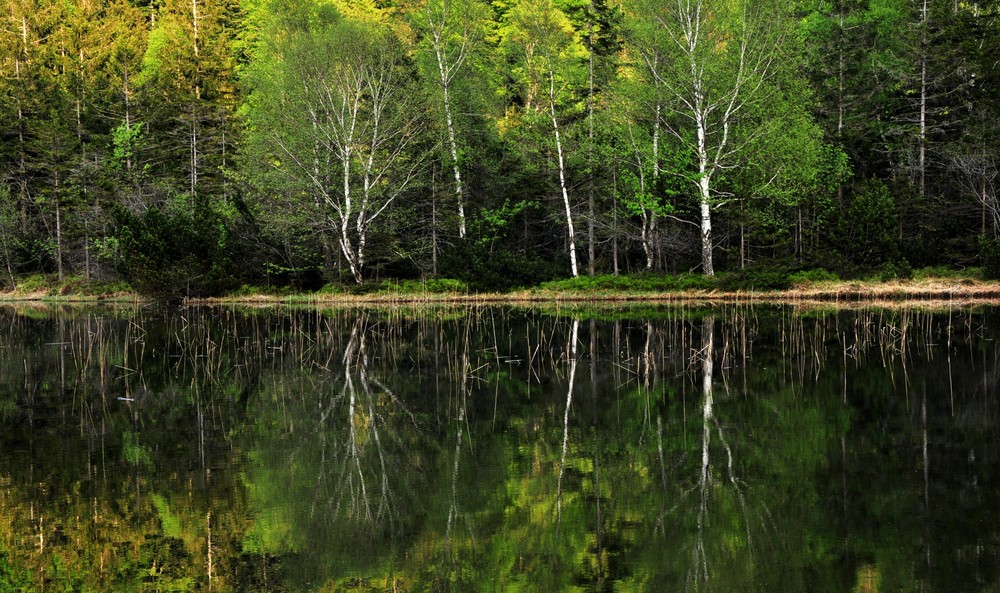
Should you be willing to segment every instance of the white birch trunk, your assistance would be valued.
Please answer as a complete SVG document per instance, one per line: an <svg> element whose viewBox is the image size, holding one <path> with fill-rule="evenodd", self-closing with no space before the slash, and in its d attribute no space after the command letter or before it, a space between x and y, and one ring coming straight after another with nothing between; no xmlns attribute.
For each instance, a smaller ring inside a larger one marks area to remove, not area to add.
<svg viewBox="0 0 1000 593"><path fill-rule="evenodd" d="M578 277L578 270L575 235L570 199L568 193L560 131L556 115L555 96L555 73L549 70L549 99L550 115L553 126L557 152L559 174L561 193L565 209L568 237L568 247L570 256L571 272L573 277Z"/></svg>
<svg viewBox="0 0 1000 593"><path fill-rule="evenodd" d="M450 89L449 80L445 69L442 52L435 33L435 50L442 87L443 101L451 162L455 184L455 196L459 221L459 237L464 239L466 235L466 224L464 208L464 191L459 160L458 149L450 102Z"/></svg>
<svg viewBox="0 0 1000 593"><path fill-rule="evenodd" d="M702 262L703 274L707 276L714 276L714 272L712 248L712 225L711 218L710 189L711 172L709 168L706 143L706 132L703 120L698 118L698 143L699 177L698 181L699 195Z"/></svg>

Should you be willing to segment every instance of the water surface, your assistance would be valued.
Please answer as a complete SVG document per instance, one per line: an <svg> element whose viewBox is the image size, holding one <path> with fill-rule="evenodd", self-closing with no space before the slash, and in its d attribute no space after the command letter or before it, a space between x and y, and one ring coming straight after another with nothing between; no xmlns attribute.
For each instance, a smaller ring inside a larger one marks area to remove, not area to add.
<svg viewBox="0 0 1000 593"><path fill-rule="evenodd" d="M993 591L1000 585L1000 436L998 399L1000 317L995 309L799 310L788 307L731 306L713 309L667 307L619 311L549 311L486 307L409 310L0 309L0 591Z"/></svg>

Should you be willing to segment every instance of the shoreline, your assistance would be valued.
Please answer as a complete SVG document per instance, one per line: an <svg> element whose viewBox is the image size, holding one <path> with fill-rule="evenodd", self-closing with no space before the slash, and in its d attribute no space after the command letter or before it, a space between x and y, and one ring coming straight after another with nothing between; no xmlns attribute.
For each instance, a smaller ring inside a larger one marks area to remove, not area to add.
<svg viewBox="0 0 1000 593"><path fill-rule="evenodd" d="M744 290L728 291L699 289L670 292L612 291L556 291L545 289L524 290L501 293L440 293L383 291L360 295L345 293L301 293L278 295L262 293L246 295L198 298L186 298L179 302L180 306L283 305L318 306L413 305L501 305L588 304L622 306L649 304L785 304L827 306L851 306L913 303L924 305L955 306L1000 305L1000 282L988 282L964 278L960 279L932 279L877 282L855 281L830 281L781 290ZM119 292L104 294L62 293L56 289L25 292L0 292L0 305L17 303L137 305L155 303L154 299L134 293Z"/></svg>

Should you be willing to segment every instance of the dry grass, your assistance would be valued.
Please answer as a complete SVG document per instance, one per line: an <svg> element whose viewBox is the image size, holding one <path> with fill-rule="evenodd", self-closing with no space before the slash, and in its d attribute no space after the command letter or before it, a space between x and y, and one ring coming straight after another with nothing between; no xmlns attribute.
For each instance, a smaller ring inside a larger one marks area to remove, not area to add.
<svg viewBox="0 0 1000 593"><path fill-rule="evenodd" d="M283 296L259 295L190 300L189 304L277 304L281 303L350 306L379 305L487 305L491 304L526 305L549 303L601 303L610 305L636 303L760 303L817 304L841 306L883 306L918 303L929 306L946 306L988 304L1000 305L1000 283L963 279L923 279L883 282L841 281L825 282L776 291L731 291L699 290L660 293L642 292L601 293L537 291L527 290L505 293L440 294L374 293L365 295L333 294Z"/></svg>
<svg viewBox="0 0 1000 593"><path fill-rule="evenodd" d="M657 304L784 303L798 305L818 305L843 307L920 305L931 307L945 307L979 305L1000 305L1000 283L963 278L929 278L920 280L874 281L833 281L807 284L786 290L754 291L691 290L682 292L590 292L527 290L504 293L404 293L382 292L360 295L330 293L320 294L274 295L259 294L186 300L187 304L261 305L284 304L340 306L403 305L474 305L601 304L606 305ZM133 303L143 301L134 294L94 295L53 294L45 290L0 292L0 302L118 302Z"/></svg>

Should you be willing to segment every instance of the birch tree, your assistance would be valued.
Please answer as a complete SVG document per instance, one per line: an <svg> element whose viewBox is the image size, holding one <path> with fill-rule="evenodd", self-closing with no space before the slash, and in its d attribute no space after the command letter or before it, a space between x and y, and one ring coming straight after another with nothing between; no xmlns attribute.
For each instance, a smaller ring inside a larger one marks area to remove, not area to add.
<svg viewBox="0 0 1000 593"><path fill-rule="evenodd" d="M423 31L424 43L433 55L433 77L440 94L440 108L445 127L448 156L454 182L454 195L457 212L459 237L465 239L466 233L465 192L466 188L462 172L462 151L458 137L456 117L452 90L456 77L468 68L470 57L484 41L489 7L478 0L424 0L414 10L414 22Z"/></svg>
<svg viewBox="0 0 1000 593"><path fill-rule="evenodd" d="M573 86L583 74L582 61L588 54L567 16L550 0L522 0L511 9L507 16L508 22L505 28L506 41L517 50L521 62L518 67L521 80L524 105L527 110L543 111L551 123L552 137L556 152L560 191L564 209L572 277L579 275L576 248L576 237L570 196L566 157L560 118L562 105L573 98Z"/></svg>
<svg viewBox="0 0 1000 593"><path fill-rule="evenodd" d="M362 283L371 231L396 200L407 191L419 172L422 158L414 148L419 139L421 108L411 84L412 77L405 67L402 48L390 29L378 23L351 22L328 11L312 22L271 37L276 44L261 50L257 69L251 77L253 88L248 107L253 137L247 152L261 151L272 169L296 194L307 196L319 229L328 243L336 245L353 281Z"/></svg>
<svg viewBox="0 0 1000 593"><path fill-rule="evenodd" d="M775 73L784 40L783 30L785 26L782 3L771 0L765 2L710 0L638 0L630 6L633 17L652 24L660 47L644 49L645 62L656 85L663 94L663 125L678 141L687 146L695 158L694 171L688 177L695 187L699 207L703 274L714 275L713 252L712 210L722 204L715 183L720 174L735 162L745 143L735 141L735 127L742 124L740 117L749 105L763 101L769 91L768 83Z"/></svg>

